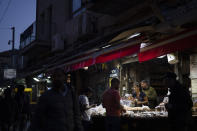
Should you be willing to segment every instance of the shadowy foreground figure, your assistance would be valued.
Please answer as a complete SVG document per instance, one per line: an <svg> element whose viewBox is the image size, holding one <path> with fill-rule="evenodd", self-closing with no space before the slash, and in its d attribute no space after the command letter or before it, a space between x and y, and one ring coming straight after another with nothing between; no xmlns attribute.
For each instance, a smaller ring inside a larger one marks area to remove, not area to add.
<svg viewBox="0 0 197 131"><path fill-rule="evenodd" d="M30 118L30 99L28 95L24 93L26 92L24 92L25 86L23 85L16 85L16 87L18 90L15 96L15 99L17 103L18 109L18 114L17 127L16 127L19 131L23 131L26 130L27 123Z"/></svg>
<svg viewBox="0 0 197 131"><path fill-rule="evenodd" d="M11 130L11 126L12 128L16 123L18 115L18 109L17 104L12 95L12 89L9 88L4 91L4 97L0 102L0 118L1 128L0 130L3 131L9 131Z"/></svg>
<svg viewBox="0 0 197 131"><path fill-rule="evenodd" d="M31 131L83 131L80 119L79 110L78 106L77 99L73 90L69 85L68 87L65 83L66 79L64 72L60 69L56 69L53 74L52 77L53 87L51 90L47 91L40 97L35 114L33 117L33 120L31 125L30 128Z"/></svg>
<svg viewBox="0 0 197 131"><path fill-rule="evenodd" d="M169 123L170 125L171 131L190 131L189 128L190 126L191 128L192 120L192 113L191 109L193 105L193 103L190 96L189 91L179 83L176 79L176 74L169 72L167 72L164 78L164 82L167 87L170 88L169 102L165 105L168 112Z"/></svg>

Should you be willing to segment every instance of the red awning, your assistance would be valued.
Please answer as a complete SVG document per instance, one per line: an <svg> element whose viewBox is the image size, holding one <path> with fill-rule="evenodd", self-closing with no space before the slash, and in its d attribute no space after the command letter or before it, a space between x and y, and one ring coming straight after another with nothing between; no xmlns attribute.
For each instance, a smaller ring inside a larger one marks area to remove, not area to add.
<svg viewBox="0 0 197 131"><path fill-rule="evenodd" d="M103 63L116 59L131 55L139 52L140 48L140 44L136 44L134 45L130 46L110 52L111 53L102 54L95 58L93 58L94 54L90 54L89 56L82 57L81 56L79 60L79 62L77 62L73 64L68 65L65 67L65 71L67 72L76 70L80 69L84 67L88 67L95 64ZM92 56L92 58L89 57ZM82 59L84 60L80 60L80 59Z"/></svg>
<svg viewBox="0 0 197 131"><path fill-rule="evenodd" d="M88 67L94 64L95 64L95 59L91 58L89 58L89 59L78 62L65 67L65 70L66 72L73 71L80 69L84 67Z"/></svg>
<svg viewBox="0 0 197 131"><path fill-rule="evenodd" d="M197 30L192 30L194 31L189 31L183 34L177 35L176 36L172 38L172 37L166 40L154 44L149 47L144 47L146 48L142 49L138 55L139 62L142 62L153 59L154 58L174 52L178 51L182 51L182 50L190 48L197 47Z"/></svg>
<svg viewBox="0 0 197 131"><path fill-rule="evenodd" d="M134 45L120 49L109 53L103 54L97 57L96 60L96 64L101 63L103 63L114 60L115 59L121 58L127 56L134 54L139 52L140 48L140 44L135 44L137 45Z"/></svg>
<svg viewBox="0 0 197 131"><path fill-rule="evenodd" d="M91 58L92 59L89 59L76 63L72 65L71 66L71 70L75 70L80 69L84 67L88 67L94 64L95 64L95 60Z"/></svg>

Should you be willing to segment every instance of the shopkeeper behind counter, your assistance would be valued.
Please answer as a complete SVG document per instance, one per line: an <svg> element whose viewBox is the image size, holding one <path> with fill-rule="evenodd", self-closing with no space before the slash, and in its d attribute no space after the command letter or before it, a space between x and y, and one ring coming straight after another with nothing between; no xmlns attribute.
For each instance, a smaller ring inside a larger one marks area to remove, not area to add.
<svg viewBox="0 0 197 131"><path fill-rule="evenodd" d="M140 86L138 82L137 81L134 85L134 92L132 93L133 101L135 102L135 106L138 106L136 107L144 105L148 105L148 98L144 92L143 92L141 87Z"/></svg>
<svg viewBox="0 0 197 131"><path fill-rule="evenodd" d="M143 91L146 95L148 97L149 107L151 108L155 108L155 107L157 104L157 94L154 88L150 87L150 84L149 86L148 81L144 80L142 81L141 82L141 86L143 90Z"/></svg>

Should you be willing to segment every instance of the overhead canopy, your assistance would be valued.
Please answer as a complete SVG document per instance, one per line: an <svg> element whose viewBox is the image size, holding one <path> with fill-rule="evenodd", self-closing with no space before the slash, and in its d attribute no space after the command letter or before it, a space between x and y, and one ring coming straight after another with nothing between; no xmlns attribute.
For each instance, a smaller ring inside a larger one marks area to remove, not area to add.
<svg viewBox="0 0 197 131"><path fill-rule="evenodd" d="M140 27L128 30L121 33L112 39L109 43L111 43L121 40L126 40L124 39L128 40L126 39L130 37L133 35L134 37L136 33L137 34L145 31L152 31L153 29L153 27L151 26L143 26L145 27Z"/></svg>
<svg viewBox="0 0 197 131"><path fill-rule="evenodd" d="M100 54L99 52L96 52L88 56L78 59L80 60L75 60L78 62L72 63L71 61L72 64L66 66L65 69L67 71L72 71L80 69L84 67L86 67L96 64L108 62L113 60L116 59L131 55L139 52L140 48L140 44L134 44L136 45L131 45L126 47L111 51L110 51L107 53ZM99 54L98 56L94 54ZM97 57L94 57L95 56Z"/></svg>
<svg viewBox="0 0 197 131"><path fill-rule="evenodd" d="M94 64L95 64L95 59L91 58L86 60L73 64L72 66L71 64L71 68L72 72L73 70L77 70L83 68L84 67L88 67Z"/></svg>
<svg viewBox="0 0 197 131"><path fill-rule="evenodd" d="M109 51L107 48L107 51L93 52L87 56L79 57L79 59L75 59L71 61L70 60L66 66L66 71L72 71L80 69L84 67L87 67L95 64L104 63L117 59L127 56L129 56L138 53L138 56L139 62L143 62L166 54L194 47L197 47L197 30L188 30L190 31L185 31L174 35L165 39L160 41L161 42L154 43L149 46L140 49L140 42L136 41L131 44L125 45L123 44L111 49L109 47Z"/></svg>
<svg viewBox="0 0 197 131"><path fill-rule="evenodd" d="M140 48L140 44L135 44L137 45L134 45L120 49L106 54L103 54L97 57L96 60L96 64L99 63L103 63L114 60L114 59L118 59L123 57L131 55L139 52Z"/></svg>
<svg viewBox="0 0 197 131"><path fill-rule="evenodd" d="M197 47L197 30L191 30L189 31L181 32L181 33L174 35L174 36L161 41L162 42L155 43L147 47L141 49L139 54L138 55L139 62L142 62L153 59L154 58L174 52L178 51L182 51L182 50L190 48Z"/></svg>

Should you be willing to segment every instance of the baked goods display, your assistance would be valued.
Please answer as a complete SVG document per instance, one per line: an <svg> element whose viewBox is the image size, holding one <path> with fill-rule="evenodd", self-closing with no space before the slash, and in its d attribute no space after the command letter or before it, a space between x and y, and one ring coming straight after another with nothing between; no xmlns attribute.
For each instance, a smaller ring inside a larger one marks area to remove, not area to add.
<svg viewBox="0 0 197 131"><path fill-rule="evenodd" d="M96 115L100 115L104 116L106 113L106 109L104 108L103 107L101 104L100 105L93 108L89 109L89 111L91 115L92 116Z"/></svg>
<svg viewBox="0 0 197 131"><path fill-rule="evenodd" d="M125 117L141 118L159 117L167 117L168 115L168 113L166 111L162 110L161 111L155 110L151 110L148 106L136 107L131 107L127 105L131 105L127 103L128 104L123 105L126 110L126 112L121 115ZM98 105L100 106L97 106L93 108L90 109L91 116L105 116L106 114L106 112L105 107L104 109L102 105Z"/></svg>
<svg viewBox="0 0 197 131"><path fill-rule="evenodd" d="M129 111L149 111L151 109L147 106L137 107L133 107L125 106L124 104L124 108Z"/></svg>

